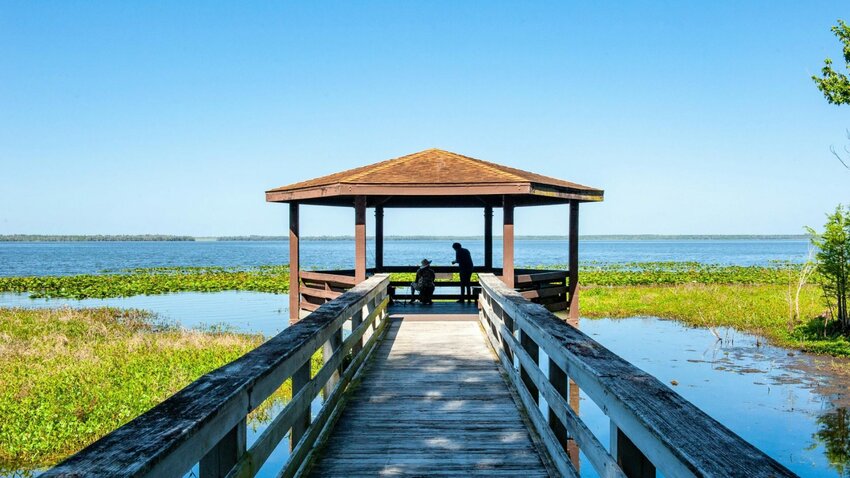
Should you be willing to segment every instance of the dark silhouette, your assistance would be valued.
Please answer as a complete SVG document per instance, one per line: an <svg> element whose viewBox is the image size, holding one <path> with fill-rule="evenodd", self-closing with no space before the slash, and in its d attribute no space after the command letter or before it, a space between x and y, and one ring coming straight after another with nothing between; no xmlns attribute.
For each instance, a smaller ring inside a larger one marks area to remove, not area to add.
<svg viewBox="0 0 850 478"><path fill-rule="evenodd" d="M413 304L416 300L416 291L419 291L419 299L421 303L428 305L432 304L432 298L435 288L435 272L430 268L431 261L424 259L421 262L421 267L417 270L416 275L415 282L411 283L411 293L412 297L409 304Z"/></svg>
<svg viewBox="0 0 850 478"><path fill-rule="evenodd" d="M451 263L459 265L459 270L461 297L457 302L464 303L467 296L472 303L471 277L473 270L473 263L469 250L462 247L461 244L456 242L452 246L456 253L456 259Z"/></svg>

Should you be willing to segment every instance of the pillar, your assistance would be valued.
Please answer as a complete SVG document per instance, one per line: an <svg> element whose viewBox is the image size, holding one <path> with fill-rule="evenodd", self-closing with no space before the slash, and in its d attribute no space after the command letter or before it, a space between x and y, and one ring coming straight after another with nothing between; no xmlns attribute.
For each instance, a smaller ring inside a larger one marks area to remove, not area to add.
<svg viewBox="0 0 850 478"><path fill-rule="evenodd" d="M503 197L503 270L502 279L508 287L514 288L515 284L514 263L514 207L512 199L507 196Z"/></svg>
<svg viewBox="0 0 850 478"><path fill-rule="evenodd" d="M568 281L569 321L576 326L579 318L579 260L578 256L579 242L579 202L573 201L568 205L570 206L569 227L569 272Z"/></svg>
<svg viewBox="0 0 850 478"><path fill-rule="evenodd" d="M358 284L366 279L366 196L355 196L355 279Z"/></svg>
<svg viewBox="0 0 850 478"><path fill-rule="evenodd" d="M298 203L289 203L289 210L289 290L289 306L290 324L300 319L300 254L299 213L299 207Z"/></svg>
<svg viewBox="0 0 850 478"><path fill-rule="evenodd" d="M384 235L383 226L384 210L382 206L375 207L375 267L379 272L383 267L383 243Z"/></svg>
<svg viewBox="0 0 850 478"><path fill-rule="evenodd" d="M484 265L487 270L492 269L493 265L493 210L492 206L486 206L484 210Z"/></svg>

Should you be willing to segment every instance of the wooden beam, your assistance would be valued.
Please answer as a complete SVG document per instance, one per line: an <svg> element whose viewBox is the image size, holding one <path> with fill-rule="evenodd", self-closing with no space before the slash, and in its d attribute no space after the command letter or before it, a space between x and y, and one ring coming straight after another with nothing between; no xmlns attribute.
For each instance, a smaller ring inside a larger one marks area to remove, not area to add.
<svg viewBox="0 0 850 478"><path fill-rule="evenodd" d="M383 266L384 234L384 209L381 205L375 208L375 268L378 273Z"/></svg>
<svg viewBox="0 0 850 478"><path fill-rule="evenodd" d="M579 277L579 260L578 256L579 252L579 203L574 201L570 203L569 230L569 272L568 283L569 293L568 297L569 303L569 319L572 324L577 325L579 317L579 299L578 295Z"/></svg>
<svg viewBox="0 0 850 478"><path fill-rule="evenodd" d="M504 196L503 201L503 270L502 279L508 287L515 287L514 264L514 207L512 199L508 196Z"/></svg>
<svg viewBox="0 0 850 478"><path fill-rule="evenodd" d="M355 279L358 284L366 279L366 196L355 196Z"/></svg>
<svg viewBox="0 0 850 478"><path fill-rule="evenodd" d="M300 247L299 218L299 207L298 203L290 203L289 212L289 254L290 274L289 297L289 313L290 323L294 323L300 319Z"/></svg>
<svg viewBox="0 0 850 478"><path fill-rule="evenodd" d="M492 268L493 256L493 208L490 206L486 206L484 210L484 264L485 268L490 269Z"/></svg>

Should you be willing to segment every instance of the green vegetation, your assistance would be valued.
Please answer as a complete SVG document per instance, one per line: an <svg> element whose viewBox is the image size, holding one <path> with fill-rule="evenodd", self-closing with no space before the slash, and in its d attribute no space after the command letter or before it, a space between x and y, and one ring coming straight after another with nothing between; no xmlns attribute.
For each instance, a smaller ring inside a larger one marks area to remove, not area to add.
<svg viewBox="0 0 850 478"><path fill-rule="evenodd" d="M694 326L707 327L730 327L767 338L772 344L823 354L850 356L850 340L824 325L822 298L819 288L811 285L802 288L799 300L801 322L789 318L788 285L698 284L682 284L669 286L584 287L581 292L581 316L594 318L611 317L654 316L678 320Z"/></svg>
<svg viewBox="0 0 850 478"><path fill-rule="evenodd" d="M200 376L235 359L259 345L263 339L260 335L239 334L218 330L196 331L158 323L147 312L106 308L94 309L0 309L0 417L0 473L47 466L80 449L159 403ZM269 407L291 397L291 389L288 382L249 418L254 421L264 419ZM314 374L320 364L321 358L318 354L313 360Z"/></svg>
<svg viewBox="0 0 850 478"><path fill-rule="evenodd" d="M0 417L0 471L48 465L89 443L155 405L199 376L238 357L258 344L262 338L224 333L201 333L156 326L146 312L109 309L71 310L40 310L0 309Z"/></svg>
<svg viewBox="0 0 850 478"><path fill-rule="evenodd" d="M850 79L847 74L835 71L832 66L832 59L825 59L821 77L814 75L812 78L818 89L822 92L829 103L837 105L846 104L850 104ZM832 31L842 44L843 50L842 52L846 68L850 70L850 27L843 20L838 20L838 24L831 28Z"/></svg>
<svg viewBox="0 0 850 478"><path fill-rule="evenodd" d="M175 292L214 292L228 290L245 290L275 293L288 292L289 282L288 266L268 266L246 270L211 267L188 267L137 269L125 271L120 273L59 276L0 277L0 292L28 292L33 298L72 298L77 299L119 297L138 295L151 295Z"/></svg>
<svg viewBox="0 0 850 478"><path fill-rule="evenodd" d="M819 249L816 256L817 262L818 281L822 287L824 296L831 313L836 319L841 330L846 333L850 327L848 313L848 282L850 278L850 211L845 210L840 204L833 214L829 215L822 234L818 234L815 230L809 228L813 244Z"/></svg>

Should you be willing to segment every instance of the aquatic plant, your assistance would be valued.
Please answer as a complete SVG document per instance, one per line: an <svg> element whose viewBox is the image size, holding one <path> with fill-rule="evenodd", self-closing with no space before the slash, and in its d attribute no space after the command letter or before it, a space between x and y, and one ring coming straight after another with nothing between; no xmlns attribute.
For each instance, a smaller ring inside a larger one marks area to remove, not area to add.
<svg viewBox="0 0 850 478"><path fill-rule="evenodd" d="M145 311L108 308L90 309L0 309L0 417L0 474L51 465L139 415L204 374L239 357L261 343L263 336L206 330L185 330L158 320ZM271 406L289 399L291 387L286 383L249 418L260 421ZM317 356L312 363L315 370L322 357Z"/></svg>
<svg viewBox="0 0 850 478"><path fill-rule="evenodd" d="M275 293L284 293L288 291L289 281L288 265L260 267L246 270L215 267L176 267L127 270L116 273L56 276L0 277L0 292L27 292L34 298L71 298L75 299L121 297L137 295L151 295L176 292L215 292L229 290L245 290Z"/></svg>

